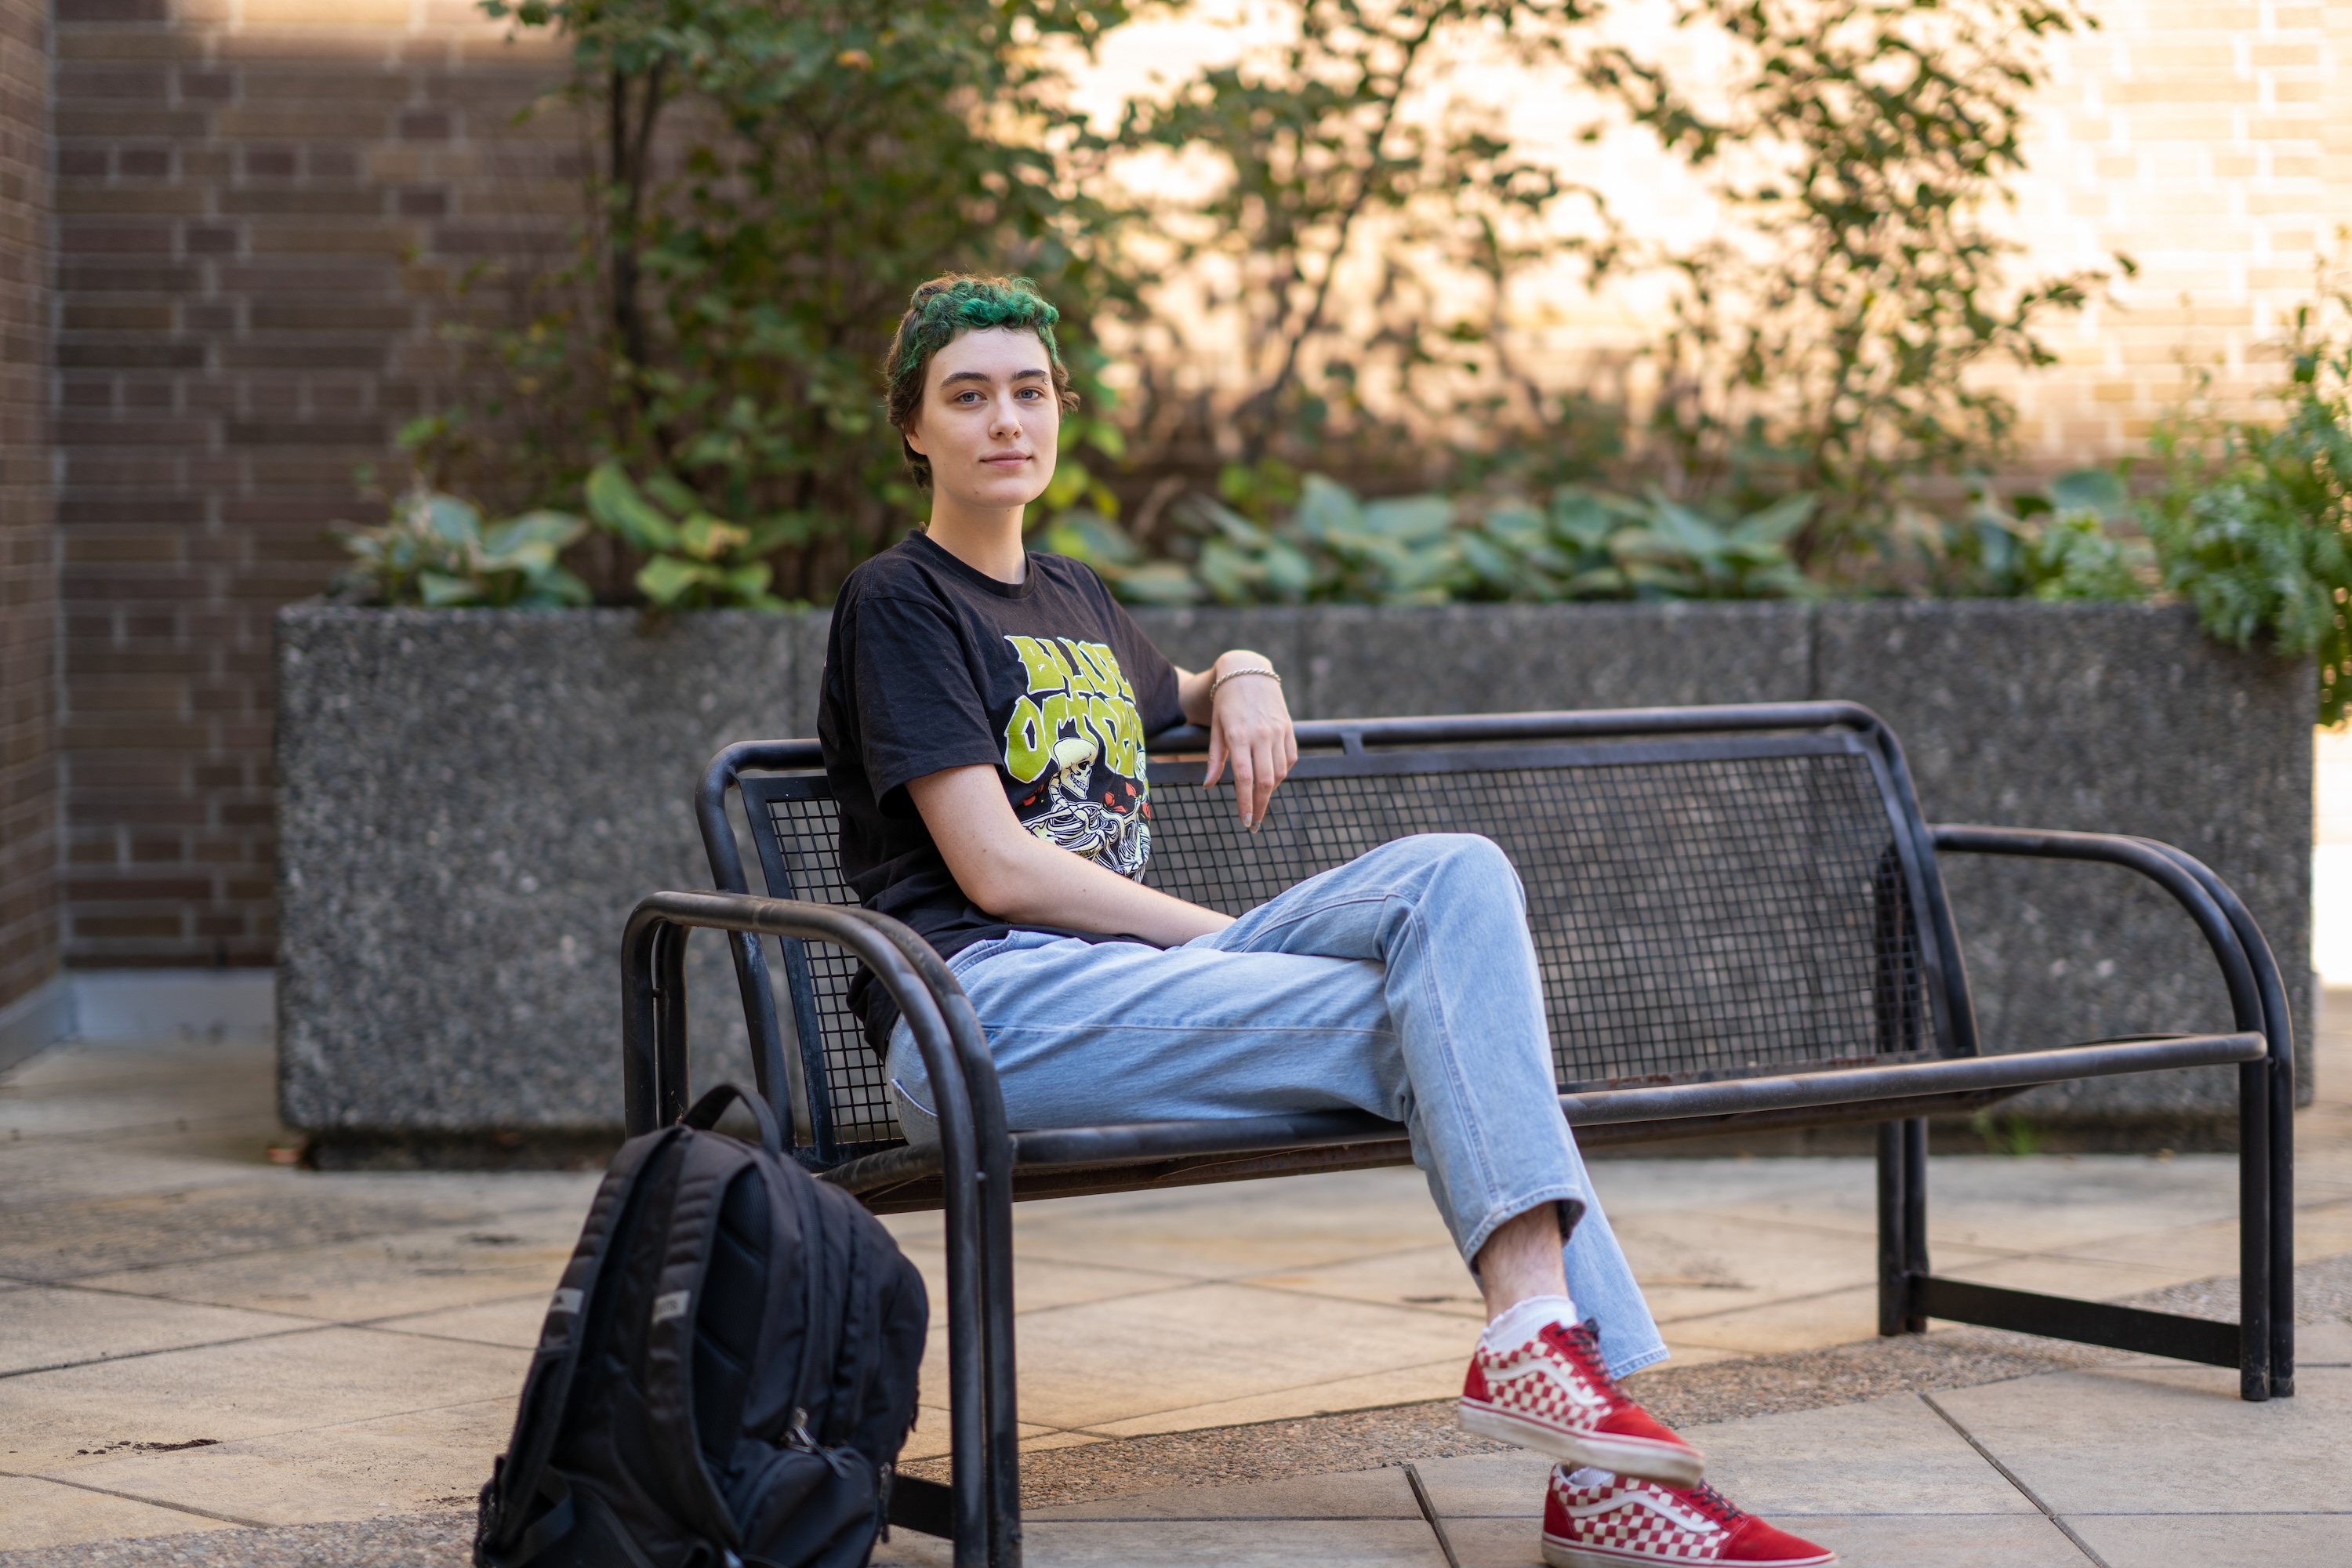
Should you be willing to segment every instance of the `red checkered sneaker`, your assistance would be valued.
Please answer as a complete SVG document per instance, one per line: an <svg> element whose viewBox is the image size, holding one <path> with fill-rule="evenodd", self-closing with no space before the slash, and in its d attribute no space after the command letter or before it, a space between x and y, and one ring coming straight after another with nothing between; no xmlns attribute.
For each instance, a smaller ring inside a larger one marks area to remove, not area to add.
<svg viewBox="0 0 2352 1568"><path fill-rule="evenodd" d="M1590 1487L1576 1484L1564 1468L1555 1468L1549 1485L1542 1536L1543 1557L1552 1568L1621 1568L1626 1564L1736 1564L1774 1568L1813 1568L1836 1562L1833 1552L1780 1530L1737 1508L1708 1486L1683 1489L1619 1476L1601 1476Z"/></svg>
<svg viewBox="0 0 2352 1568"><path fill-rule="evenodd" d="M1703 1472L1703 1457L1622 1394L1610 1376L1590 1328L1551 1322L1516 1348L1497 1349L1482 1342L1473 1356L1459 1408L1459 1423L1468 1431L1535 1449L1573 1467L1587 1466L1681 1486L1696 1485Z"/></svg>

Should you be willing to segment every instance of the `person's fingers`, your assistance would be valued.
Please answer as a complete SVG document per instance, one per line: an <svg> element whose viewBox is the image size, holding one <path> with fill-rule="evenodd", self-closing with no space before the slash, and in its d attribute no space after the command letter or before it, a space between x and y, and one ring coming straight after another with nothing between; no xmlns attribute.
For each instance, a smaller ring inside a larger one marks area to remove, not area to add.
<svg viewBox="0 0 2352 1568"><path fill-rule="evenodd" d="M1255 806L1256 774L1254 760L1247 746L1237 746L1230 752L1234 769L1235 801L1244 826L1255 829L1257 820Z"/></svg>
<svg viewBox="0 0 2352 1568"><path fill-rule="evenodd" d="M1212 721L1203 783L1204 787L1213 787L1220 779L1223 768L1225 749L1223 727Z"/></svg>
<svg viewBox="0 0 2352 1568"><path fill-rule="evenodd" d="M1267 736L1255 742L1254 761L1257 778L1253 820L1255 825L1262 826L1271 796L1282 775L1282 771L1278 764L1273 737Z"/></svg>

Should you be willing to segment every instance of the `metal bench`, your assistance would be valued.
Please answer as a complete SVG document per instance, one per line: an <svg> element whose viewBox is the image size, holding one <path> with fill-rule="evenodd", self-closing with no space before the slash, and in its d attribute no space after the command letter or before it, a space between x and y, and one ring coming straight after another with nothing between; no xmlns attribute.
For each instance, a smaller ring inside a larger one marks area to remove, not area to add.
<svg viewBox="0 0 2352 1568"><path fill-rule="evenodd" d="M1931 1316L2238 1368L2246 1400L2292 1394L2291 1033L2284 990L2264 939L2236 895L2185 852L2135 837L1924 824L1895 735L1858 705L1807 704L1302 722L1299 763L1256 835L1239 829L1228 793L1204 787L1200 731L1162 735L1152 745L1152 886L1234 914L1376 844L1417 832L1479 832L1507 850L1526 885L1564 1113L1585 1146L1843 1122L1877 1123L1879 1332L1919 1331ZM795 1131L798 1157L879 1211L946 1210L952 1488L900 1479L893 1521L954 1540L959 1568L1020 1560L1010 1202L1410 1163L1402 1127L1363 1113L1330 1112L1076 1129L1009 1131L982 1029L945 965L903 925L856 908L835 868L835 813L814 741L730 746L709 765L696 806L718 893L655 893L632 914L625 944L625 1073L631 1134L673 1121L690 1101L683 951L691 927L729 931L759 1086ZM2222 1063L2240 1065L2242 1301L2238 1325L1977 1285L1931 1274L1926 1241L1927 1121L2054 1081ZM2163 887L2205 935L2231 999L2236 1032L2127 1038L2005 1055L1980 1049L1937 858L1957 852L2092 861L2126 867ZM940 1143L907 1146L845 992L862 960L908 1018L940 1101ZM750 897L729 792L738 795L768 897Z"/></svg>

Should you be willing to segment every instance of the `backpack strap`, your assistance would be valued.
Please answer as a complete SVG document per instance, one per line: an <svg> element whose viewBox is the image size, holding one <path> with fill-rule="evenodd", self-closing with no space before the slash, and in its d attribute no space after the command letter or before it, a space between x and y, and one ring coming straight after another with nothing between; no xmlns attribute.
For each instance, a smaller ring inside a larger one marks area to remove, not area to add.
<svg viewBox="0 0 2352 1568"><path fill-rule="evenodd" d="M700 1097L681 1119L685 1125L700 1130L713 1130L730 1100L740 1101L753 1115L759 1126L761 1145L768 1153L782 1158L783 1149L779 1124L765 1099L731 1081L719 1083Z"/></svg>
<svg viewBox="0 0 2352 1568"><path fill-rule="evenodd" d="M634 1221L646 1176L682 1131L673 1126L627 1142L609 1167L561 1287L554 1293L523 1389L513 1434L485 1495L485 1526L478 1538L474 1560L484 1568L519 1568L570 1531L575 1521L568 1489L547 1467L558 1439L605 1261ZM551 1505L537 1521L525 1526L532 1504L544 1498Z"/></svg>
<svg viewBox="0 0 2352 1568"><path fill-rule="evenodd" d="M739 1545L740 1529L702 1454L693 1410L693 1368L700 1300L728 1189L739 1175L759 1168L760 1153L730 1136L690 1133L672 1204L661 1269L653 1294L645 1347L644 1393L654 1438L652 1450L671 1503L679 1509L682 1521L723 1547ZM689 1122L707 1110L713 1121L726 1100L721 1089L713 1089L688 1114ZM757 1100L727 1085L758 1111L765 1111ZM762 1116L762 1133L775 1136L773 1117Z"/></svg>

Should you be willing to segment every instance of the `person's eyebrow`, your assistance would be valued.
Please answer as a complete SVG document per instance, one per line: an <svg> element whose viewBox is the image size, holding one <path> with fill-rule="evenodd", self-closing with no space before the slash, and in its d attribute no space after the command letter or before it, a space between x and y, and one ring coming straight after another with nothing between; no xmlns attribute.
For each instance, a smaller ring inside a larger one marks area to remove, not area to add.
<svg viewBox="0 0 2352 1568"><path fill-rule="evenodd" d="M974 370L951 373L942 378L941 386L969 381L988 384L992 378L987 374ZM1043 369L1033 368L1016 372L1011 379L1015 382L1032 379L1048 379L1048 372Z"/></svg>

